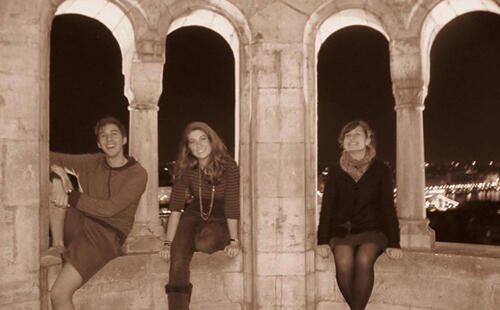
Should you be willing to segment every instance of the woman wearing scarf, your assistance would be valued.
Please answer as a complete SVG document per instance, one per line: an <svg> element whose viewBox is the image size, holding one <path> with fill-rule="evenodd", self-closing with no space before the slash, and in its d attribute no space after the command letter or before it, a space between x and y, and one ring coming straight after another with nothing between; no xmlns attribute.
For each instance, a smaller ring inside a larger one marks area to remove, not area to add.
<svg viewBox="0 0 500 310"><path fill-rule="evenodd" d="M379 255L384 251L391 258L399 258L402 254L399 243L399 225L394 204L392 175L391 171L376 155L373 132L367 123L360 121L353 121L345 125L341 131L338 141L343 151L339 163L329 169L329 177L326 183L323 198L318 231L318 254L324 258L328 256L329 249L325 245L329 245L334 257L337 283L342 294L352 310L360 310L365 308L371 294L374 282L374 264Z"/></svg>

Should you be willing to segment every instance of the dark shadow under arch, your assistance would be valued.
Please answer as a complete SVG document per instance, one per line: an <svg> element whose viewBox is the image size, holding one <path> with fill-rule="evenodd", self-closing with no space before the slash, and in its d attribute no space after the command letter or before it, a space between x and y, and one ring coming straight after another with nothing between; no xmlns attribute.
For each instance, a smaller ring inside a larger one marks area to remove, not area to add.
<svg viewBox="0 0 500 310"><path fill-rule="evenodd" d="M383 159L394 163L395 157L395 121L394 102L390 74L388 41L381 33L366 26L350 26L334 33L324 42L318 53L318 164L320 169L337 161L341 153L337 140L340 129L349 121L355 119L362 119L367 121L375 131L377 138L377 153Z"/></svg>
<svg viewBox="0 0 500 310"><path fill-rule="evenodd" d="M498 142L500 107L500 16L492 13L482 12L473 12L461 16L447 24L437 35L431 50L431 77L427 97L425 101L424 124L426 161L481 161L500 160L500 146Z"/></svg>
<svg viewBox="0 0 500 310"><path fill-rule="evenodd" d="M51 35L50 76L50 150L71 153L93 152L98 150L93 133L93 127L98 119L105 115L113 115L122 121L127 129L129 124L128 100L124 95L124 78L122 74L122 58L120 48L112 33L105 25L94 19L76 14L63 14L55 17L53 21Z"/></svg>
<svg viewBox="0 0 500 310"><path fill-rule="evenodd" d="M210 29L198 26L181 27L169 34L166 41L166 58L163 79L163 91L159 101L159 120L158 124L159 150L159 162L164 163L175 160L182 131L189 122L196 121L205 121L218 133L225 143L231 154L234 154L235 116L235 64L233 52L223 37Z"/></svg>

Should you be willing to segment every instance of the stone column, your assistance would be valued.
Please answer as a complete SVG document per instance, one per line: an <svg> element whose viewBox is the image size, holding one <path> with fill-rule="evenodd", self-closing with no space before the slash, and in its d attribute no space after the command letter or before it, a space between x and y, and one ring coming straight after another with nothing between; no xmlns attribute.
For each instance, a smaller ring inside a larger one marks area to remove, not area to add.
<svg viewBox="0 0 500 310"><path fill-rule="evenodd" d="M0 199L0 309L44 309L40 294L45 289L44 274L40 267L40 249L48 246L48 223L46 219L48 202L49 143L48 139L49 85L49 70L50 25L53 13L49 1L36 1L28 3L24 1L6 0L1 3L0 26Z"/></svg>
<svg viewBox="0 0 500 310"><path fill-rule="evenodd" d="M422 78L420 72L420 55L418 45L419 40L415 39L391 42L391 72L393 83L393 91L396 103L395 109L397 116L397 159L396 168L397 206L401 229L401 244L403 248L422 249L432 249L435 240L434 231L429 228L425 210L424 190L425 186L425 171L423 127L424 94Z"/></svg>
<svg viewBox="0 0 500 310"><path fill-rule="evenodd" d="M160 248L159 238L164 231L159 218L158 195L158 135L157 131L158 125L158 102L162 89L162 79L164 60L162 56L161 40L149 40L138 43L141 53L132 63L131 76L131 90L134 96L129 106L130 115L129 150L130 155L135 157L144 167L149 175L146 190L139 204L133 229L127 241L126 252L148 252Z"/></svg>
<svg viewBox="0 0 500 310"><path fill-rule="evenodd" d="M314 309L314 235L308 235L310 219L315 217L306 209L305 172L306 145L305 140L305 104L302 77L303 51L302 37L306 17L277 1L253 16L251 21L256 41L252 46L253 84L254 105L253 116L252 164L254 201L252 207L253 223L253 249L254 267L253 276L254 298L253 309ZM291 20L297 21L293 23L283 22Z"/></svg>

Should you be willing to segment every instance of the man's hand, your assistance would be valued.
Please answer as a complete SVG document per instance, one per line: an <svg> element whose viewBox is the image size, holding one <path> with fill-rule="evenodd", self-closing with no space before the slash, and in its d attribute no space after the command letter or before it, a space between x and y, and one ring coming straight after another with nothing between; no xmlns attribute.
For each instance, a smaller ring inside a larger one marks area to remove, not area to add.
<svg viewBox="0 0 500 310"><path fill-rule="evenodd" d="M61 208L65 208L68 207L68 196L66 190L65 190L61 179L54 178L51 187L50 202L57 207Z"/></svg>
<svg viewBox="0 0 500 310"><path fill-rule="evenodd" d="M61 179L64 190L66 192L71 189L72 191L73 187L73 186L67 174L63 168L57 165L53 164L51 167L51 171L57 174Z"/></svg>

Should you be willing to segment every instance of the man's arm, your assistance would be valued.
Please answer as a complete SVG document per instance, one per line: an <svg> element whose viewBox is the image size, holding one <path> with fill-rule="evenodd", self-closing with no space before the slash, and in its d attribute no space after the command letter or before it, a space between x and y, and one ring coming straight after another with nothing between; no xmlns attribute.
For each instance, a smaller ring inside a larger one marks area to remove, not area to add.
<svg viewBox="0 0 500 310"><path fill-rule="evenodd" d="M50 152L50 166L55 165L73 170L74 170L78 173L87 169L96 162L97 159L103 155L99 153L91 154L69 154L54 152Z"/></svg>
<svg viewBox="0 0 500 310"><path fill-rule="evenodd" d="M85 193L80 193L76 191L72 191L69 196L69 202L72 207L75 207L91 216L100 217L112 217L133 203L136 203L144 192L146 187L147 177L147 172L142 168L130 175L128 175L126 180L119 190L111 195L108 199L99 199L92 197Z"/></svg>

